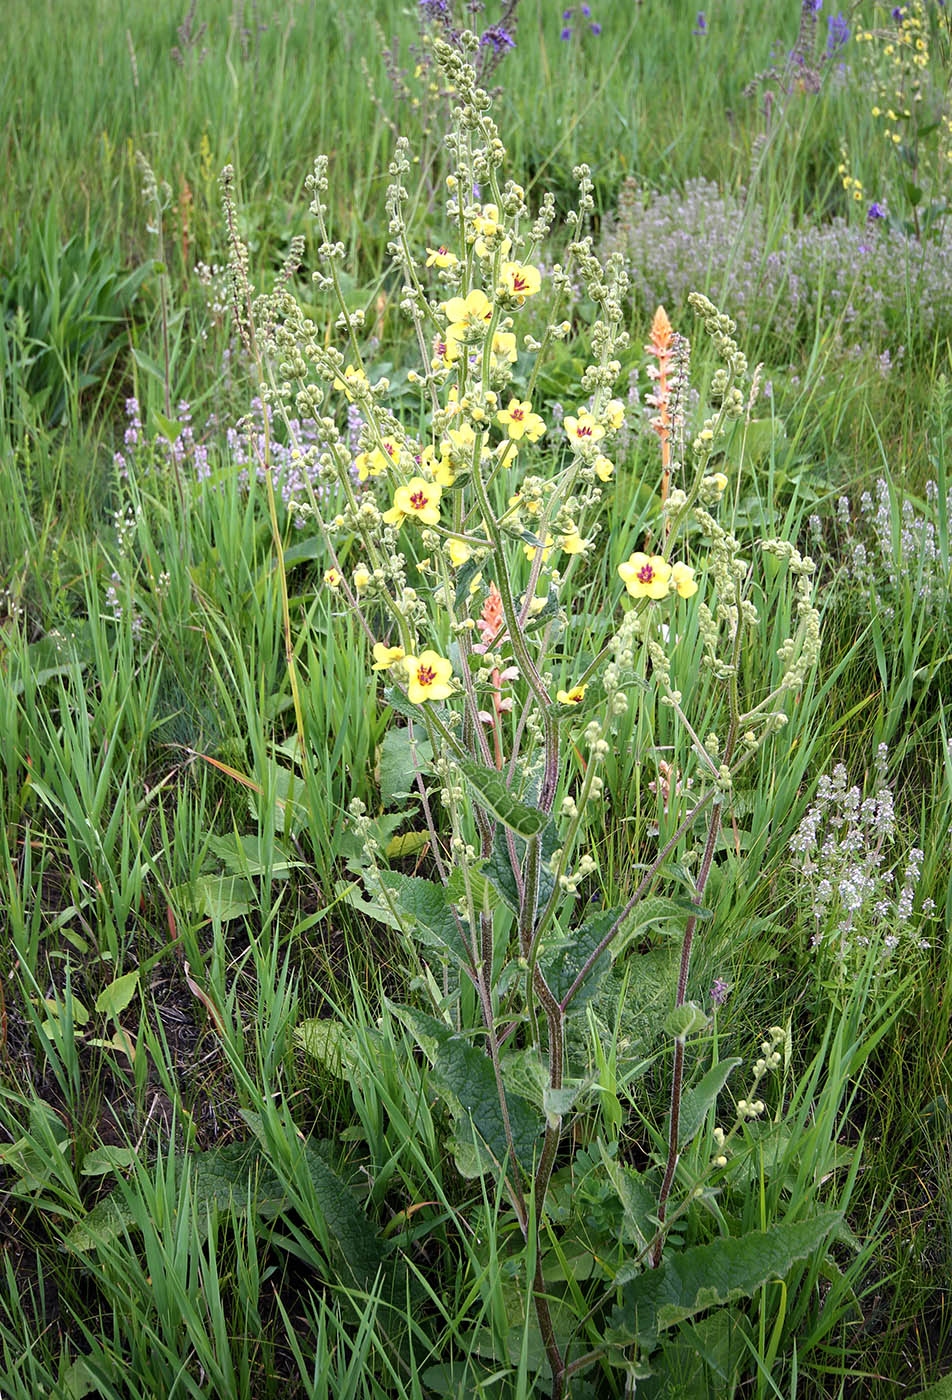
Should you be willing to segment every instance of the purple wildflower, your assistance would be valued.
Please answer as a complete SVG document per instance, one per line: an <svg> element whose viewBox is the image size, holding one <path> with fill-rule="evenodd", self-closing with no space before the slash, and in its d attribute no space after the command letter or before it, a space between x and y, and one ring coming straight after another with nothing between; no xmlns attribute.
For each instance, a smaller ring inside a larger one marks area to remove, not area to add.
<svg viewBox="0 0 952 1400"><path fill-rule="evenodd" d="M869 205L867 213L867 221L872 223L880 220L884 220L887 216L885 206L875 201Z"/></svg>
<svg viewBox="0 0 952 1400"><path fill-rule="evenodd" d="M833 55L837 49L845 45L850 37L850 30L846 20L840 11L834 16L828 16L828 28L827 51L828 55Z"/></svg>
<svg viewBox="0 0 952 1400"><path fill-rule="evenodd" d="M485 30L480 39L480 44L486 46L491 44L496 54L515 47L515 41L511 34L500 24L490 26Z"/></svg>
<svg viewBox="0 0 952 1400"><path fill-rule="evenodd" d="M592 22L589 27L591 33L596 36L600 35L602 31L602 27L600 23L596 22Z"/></svg>
<svg viewBox="0 0 952 1400"><path fill-rule="evenodd" d="M699 35L706 36L707 32L707 25L706 16L704 11L698 11L697 15L695 28L691 31L695 35Z"/></svg>
<svg viewBox="0 0 952 1400"><path fill-rule="evenodd" d="M563 41L567 41L571 39L572 31L571 27L567 26L560 31L560 39Z"/></svg>
<svg viewBox="0 0 952 1400"><path fill-rule="evenodd" d="M729 992L730 988L728 983L719 977L715 979L709 993L712 1004L716 1007L723 1005Z"/></svg>
<svg viewBox="0 0 952 1400"><path fill-rule="evenodd" d="M591 7L587 4L582 4L580 8L581 10L581 14L586 18L591 18Z"/></svg>

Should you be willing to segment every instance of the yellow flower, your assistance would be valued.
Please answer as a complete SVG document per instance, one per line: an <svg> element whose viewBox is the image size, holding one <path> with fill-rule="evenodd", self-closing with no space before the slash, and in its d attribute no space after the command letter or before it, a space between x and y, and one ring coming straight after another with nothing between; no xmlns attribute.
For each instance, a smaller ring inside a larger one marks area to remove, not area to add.
<svg viewBox="0 0 952 1400"><path fill-rule="evenodd" d="M355 569L353 576L353 581L355 589L359 592L363 591L370 582L371 574L365 567L361 566Z"/></svg>
<svg viewBox="0 0 952 1400"><path fill-rule="evenodd" d="M587 687L585 684L574 685L569 691L560 689L557 693L556 699L560 704L567 705L574 705L580 703L584 697Z"/></svg>
<svg viewBox="0 0 952 1400"><path fill-rule="evenodd" d="M490 258L498 245L504 258L511 248L511 239L507 237L499 239L502 229L498 207L494 204L485 204L481 212L472 219L470 239L475 238L474 249L479 258Z"/></svg>
<svg viewBox="0 0 952 1400"><path fill-rule="evenodd" d="M400 526L405 518L412 517L424 524L434 525L439 523L439 503L443 489L438 483L426 481L423 477L414 477L404 486L398 487L394 494L394 503L391 509L384 513L383 519L388 523Z"/></svg>
<svg viewBox="0 0 952 1400"><path fill-rule="evenodd" d="M450 345L469 344L481 340L492 317L492 304L481 289L474 289L464 298L457 296L444 303L443 309L448 321L446 336L446 354L451 359L455 359L459 353L458 348L451 352Z"/></svg>
<svg viewBox="0 0 952 1400"><path fill-rule="evenodd" d="M614 472L614 465L611 460L602 454L599 454L595 459L593 464L595 472L599 479L603 482L608 482L611 478Z"/></svg>
<svg viewBox="0 0 952 1400"><path fill-rule="evenodd" d="M513 332L497 331L493 335L491 351L493 359L497 366L506 363L515 363L517 356L516 337Z"/></svg>
<svg viewBox="0 0 952 1400"><path fill-rule="evenodd" d="M426 476L436 482L442 487L449 487L453 483L455 476L448 455L448 444L440 443L440 459L436 458L436 450L432 445L428 445L423 448L420 459L421 468Z"/></svg>
<svg viewBox="0 0 952 1400"><path fill-rule="evenodd" d="M541 275L536 267L512 262L504 262L501 269L504 287L508 294L515 299L520 306L524 304L527 297L536 294L541 288Z"/></svg>
<svg viewBox="0 0 952 1400"><path fill-rule="evenodd" d="M375 671L387 670L397 662L403 660L405 656L404 649L400 646L389 647L383 643L378 642L373 645L373 655L376 663L371 669Z"/></svg>
<svg viewBox="0 0 952 1400"><path fill-rule="evenodd" d="M466 542L455 539L450 539L448 543L448 553L453 567L459 567L468 561L472 554L472 550Z"/></svg>
<svg viewBox="0 0 952 1400"><path fill-rule="evenodd" d="M660 556L648 556L641 552L634 552L627 561L618 566L618 572L625 584L628 592L632 597L649 597L656 600L668 595L672 570L670 565Z"/></svg>
<svg viewBox="0 0 952 1400"><path fill-rule="evenodd" d="M539 513L541 503L537 500L530 500L523 502L520 492L509 498L508 503L510 508L516 507L520 510L526 510L529 514L534 515Z"/></svg>
<svg viewBox="0 0 952 1400"><path fill-rule="evenodd" d="M562 536L560 542L560 546L563 551L571 555L584 553L586 548L586 544L576 529Z"/></svg>
<svg viewBox="0 0 952 1400"><path fill-rule="evenodd" d="M728 478L724 473L718 472L713 475L713 483L718 491L722 493L726 490L728 483Z"/></svg>
<svg viewBox="0 0 952 1400"><path fill-rule="evenodd" d="M671 570L671 582L680 597L687 598L693 596L699 589L694 577L695 570L690 566L680 562L674 564Z"/></svg>
<svg viewBox="0 0 952 1400"><path fill-rule="evenodd" d="M530 442L538 441L546 430L544 422L539 415L532 412L530 401L520 401L514 397L510 401L507 409L499 411L496 416L498 422L506 427L510 439L518 441L524 437Z"/></svg>
<svg viewBox="0 0 952 1400"><path fill-rule="evenodd" d="M436 700L448 698L453 692L452 686L448 683L452 674L452 663L431 650L425 650L419 657L406 656L404 660L408 675L408 697L413 704L421 704L428 700Z"/></svg>
<svg viewBox="0 0 952 1400"><path fill-rule="evenodd" d="M352 390L355 384L365 386L369 384L366 374L360 369L348 363L344 371L343 377L337 377L334 382L334 387L345 394L349 401L353 401L354 397Z"/></svg>
<svg viewBox="0 0 952 1400"><path fill-rule="evenodd" d="M383 438L383 450L377 446L369 452L361 452L355 460L359 481L365 481L370 477L375 477L384 474L390 464L395 463L399 460L399 446L394 439Z"/></svg>
<svg viewBox="0 0 952 1400"><path fill-rule="evenodd" d="M544 546L542 554L542 563L546 562L551 552L551 548L553 544L553 538L551 534L547 534L544 542ZM531 562L535 557L538 547L530 544L525 544L523 547L526 558Z"/></svg>
<svg viewBox="0 0 952 1400"><path fill-rule="evenodd" d="M621 400L613 399L606 406L605 413L611 428L617 431L623 427L625 419L625 405Z"/></svg>
<svg viewBox="0 0 952 1400"><path fill-rule="evenodd" d="M604 428L599 425L589 411L584 409L579 411L578 417L566 416L563 423L564 429L571 443L578 447L583 448L600 440L605 434Z"/></svg>
<svg viewBox="0 0 952 1400"><path fill-rule="evenodd" d="M426 267L435 266L439 268L452 268L458 264L458 257L442 245L436 249L428 248L427 252Z"/></svg>
<svg viewBox="0 0 952 1400"><path fill-rule="evenodd" d="M340 585L342 581L342 577L340 573L337 569L332 567L324 572L324 583L329 587L336 590Z"/></svg>

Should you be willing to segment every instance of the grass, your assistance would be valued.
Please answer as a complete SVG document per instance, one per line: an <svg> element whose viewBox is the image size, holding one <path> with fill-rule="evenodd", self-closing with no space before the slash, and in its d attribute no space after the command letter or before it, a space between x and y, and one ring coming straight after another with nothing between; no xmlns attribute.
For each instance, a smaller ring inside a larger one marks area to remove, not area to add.
<svg viewBox="0 0 952 1400"><path fill-rule="evenodd" d="M0 84L9 195L0 214L0 901L7 935L0 956L0 1390L18 1400L42 1396L530 1397L547 1385L509 1200L492 1174L465 1177L431 1065L396 1005L430 1009L445 977L437 957L373 915L347 810L360 798L399 872L430 872L420 805L383 789L389 713L375 692L362 627L323 582L325 542L279 507L307 763L300 762L269 510L262 482L236 484L226 432L247 411L257 388L224 306L201 285L195 267L228 260L217 173L232 162L255 286L269 286L296 232L317 265L303 184L318 150L331 154L330 223L346 249L346 296L366 308L399 408L414 412L404 370L413 351L387 252L386 175L394 125L415 137L409 221L423 247L440 236L443 156L413 106L392 97L373 17L407 63L413 16L386 0L351 11L290 0L272 13L216 0L180 7L7 0ZM764 369L773 383L732 518L743 538L779 534L816 553L823 635L822 665L744 781L717 847L707 902L717 913L695 956L692 995L723 978L731 995L695 1048L696 1070L737 1055L736 1096L768 1026L790 1028L766 1124L737 1138L735 1187L709 1189L715 1109L678 1165L677 1191L702 1195L673 1222L677 1248L798 1224L831 1205L844 1213L838 1235L741 1301L679 1324L644 1395L878 1397L914 1393L952 1370L946 1285L952 1256L949 1045L952 1005L950 550L947 512L952 360L948 326L922 340L913 285L906 289L905 356L884 379L869 356L848 359L823 315ZM772 0L708 11L708 34L695 36L696 6L599 0L601 32L560 40L561 6L521 0L516 48L501 62L495 117L533 205L548 188L569 208L576 162L593 166L596 233L607 227L626 176L666 189L698 175L757 194L772 234L850 211L836 170L844 140L871 195L904 198L863 94L854 44L818 93L793 89L769 123L745 85L796 39L798 5ZM542 1256L559 1323L583 1350L600 1347L613 1307L591 1261L628 1262L645 1223L631 1182L664 1161L668 1082L660 1024L669 1007L677 952L660 916L633 936L572 1034L599 1090L574 1122L575 1163L559 1159ZM849 984L820 975L809 884L796 869L789 842L836 762L862 787L885 742L898 831L886 865L922 849L915 929L926 942L877 981L866 962ZM652 791L661 758L687 773L689 749L664 706L632 706L604 763L605 799L585 820L599 867L584 892L606 910L623 904L672 823ZM572 576L571 626L554 666L561 687L613 634L618 563L641 544L657 495L657 440L635 414L597 549ZM554 353L540 385L545 412L577 401L591 309L581 295L569 307L576 335ZM890 555L865 535L872 575L853 567L862 493L888 480ZM705 672L695 616L683 608L693 712L716 726L718 695ZM783 575L764 571L754 597L775 652L790 602ZM137 150L167 187L159 242L142 194ZM571 1394L620 1396L625 1379L600 1358ZM934 529L935 560L903 540L906 499ZM644 370L645 307L627 307L633 343L622 370ZM333 338L331 302L301 277L294 288ZM715 368L698 334L691 379L703 389ZM187 433L183 400L210 473L201 487ZM124 442L129 396L140 403L139 443ZM778 356L767 330L749 357ZM667 307L693 339L687 307Z"/></svg>

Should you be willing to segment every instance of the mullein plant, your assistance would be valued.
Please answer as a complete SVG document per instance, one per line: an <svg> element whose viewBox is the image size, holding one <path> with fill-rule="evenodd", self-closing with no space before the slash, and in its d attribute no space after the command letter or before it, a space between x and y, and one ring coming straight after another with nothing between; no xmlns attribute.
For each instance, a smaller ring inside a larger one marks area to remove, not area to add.
<svg viewBox="0 0 952 1400"><path fill-rule="evenodd" d="M720 360L710 388L714 406L688 445L672 382L670 331L664 332L666 373L656 380L655 408L665 425L665 498L649 528L656 550L635 550L616 570L622 587L599 605L619 618L607 644L558 689L552 665L574 656L572 601L576 577L595 546L616 467L611 448L624 422L624 405L613 396L628 338L623 325L627 279L618 256L602 267L583 228L593 208L588 168L579 166L580 205L568 217L565 261L551 266L555 308L536 335L527 326L542 280L537 262L556 218L554 199L546 194L533 221L522 186L504 176L506 153L471 63L473 37L460 50L436 44L446 81L459 96L446 146L451 158L443 239L419 243L404 218L411 153L400 140L389 172L390 251L403 276L401 308L411 324L420 366L407 375L420 397L413 421L388 407L389 385L364 355L364 316L341 295L344 249L327 226L328 161L319 156L309 183L323 269L314 280L338 293L337 345L307 318L285 279L276 293L249 303L243 249L234 246L240 324L258 356L261 398L293 422L314 419L322 445L297 443L305 480L322 479L305 510L327 543L325 585L359 620L367 641L367 688L378 681L406 741L407 785L417 788L429 835L433 880L389 869L367 810L354 802L350 825L364 845L363 880L380 917L405 935L429 1008L394 1008L432 1064L433 1081L455 1120L453 1151L464 1175L496 1174L526 1245L527 1279L557 1398L592 1356L575 1355L552 1317L545 1243L553 1223L547 1200L554 1170L576 1140L565 1128L598 1094L571 1057L567 1023L589 1006L614 952L636 924L639 905L702 822L706 830L686 913L676 997L666 1028L673 1042L670 1137L653 1232L639 1256L648 1268L662 1263L668 1205L685 1139L678 1122L687 1043L709 1020L688 997L691 951L726 804L737 778L787 720L785 706L818 662L819 630L809 582L814 566L785 539L760 542L790 573L790 633L776 662L756 666L759 614L749 595L753 566L721 519L729 478L711 466L748 411L747 366L728 319L701 295L691 301ZM585 917L579 896L599 867L585 833L606 788L601 771L625 712L657 701L669 707L691 750L695 769L668 837L660 838L627 904ZM576 407L556 430L543 416L538 377L551 345L572 332L559 313L579 279L598 310ZM702 738L691 719L680 648L699 635L705 675L716 689L717 728ZM347 411L357 404L363 423L356 465L347 438ZM758 677L754 703L742 696L741 672ZM677 375L686 381L688 346L680 340ZM226 178L226 216L235 229L230 179Z"/></svg>

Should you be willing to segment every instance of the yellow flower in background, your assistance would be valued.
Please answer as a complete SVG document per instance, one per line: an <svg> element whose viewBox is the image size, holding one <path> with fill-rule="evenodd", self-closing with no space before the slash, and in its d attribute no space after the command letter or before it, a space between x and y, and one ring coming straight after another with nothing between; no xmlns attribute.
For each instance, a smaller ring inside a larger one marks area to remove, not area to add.
<svg viewBox="0 0 952 1400"><path fill-rule="evenodd" d="M342 581L342 576L338 570L333 567L325 571L323 576L325 585L333 589L338 589Z"/></svg>
<svg viewBox="0 0 952 1400"><path fill-rule="evenodd" d="M728 485L728 478L724 473L718 472L713 475L713 483L718 491L722 493L725 491Z"/></svg>
<svg viewBox="0 0 952 1400"><path fill-rule="evenodd" d="M375 661L372 670L376 671L387 670L397 662L403 660L405 656L403 648L399 645L390 647L379 642L373 645L373 654Z"/></svg>
<svg viewBox="0 0 952 1400"><path fill-rule="evenodd" d="M435 449L431 444L424 447L420 457L420 465L425 475L443 487L451 486L456 477L448 457L449 447L448 443L441 443L440 448L441 456L437 458Z"/></svg>
<svg viewBox="0 0 952 1400"><path fill-rule="evenodd" d="M399 445L395 440L388 438L383 438L383 450L379 447L375 447L369 452L362 452L355 458L355 464L360 482L366 481L370 477L375 477L385 473L389 465L396 463L399 459Z"/></svg>
<svg viewBox="0 0 952 1400"><path fill-rule="evenodd" d="M674 564L671 571L671 582L680 597L687 598L693 596L698 590L698 585L695 580L695 572L692 567L680 562Z"/></svg>
<svg viewBox="0 0 952 1400"><path fill-rule="evenodd" d="M551 549L554 542L551 534L547 534L544 543L542 555L542 562L545 563L551 553ZM523 546L525 555L530 562L534 559L537 552L537 547L528 543Z"/></svg>
<svg viewBox="0 0 952 1400"><path fill-rule="evenodd" d="M353 572L353 580L354 586L358 593L364 590L370 582L371 576L370 572L364 566L360 566Z"/></svg>
<svg viewBox="0 0 952 1400"><path fill-rule="evenodd" d="M636 598L643 597L658 599L665 597L669 591L672 568L661 556L648 556L641 552L634 552L628 560L618 566L618 572L631 596Z"/></svg>
<svg viewBox="0 0 952 1400"><path fill-rule="evenodd" d="M583 448L598 441L605 436L605 429L599 425L589 411L584 409L579 411L578 416L566 416L562 424L571 444Z"/></svg>
<svg viewBox="0 0 952 1400"><path fill-rule="evenodd" d="M594 460L593 465L596 474L603 483L609 482L614 472L614 465L609 458L600 453Z"/></svg>
<svg viewBox="0 0 952 1400"><path fill-rule="evenodd" d="M436 249L427 248L426 267L435 266L440 269L458 266L458 257L442 245Z"/></svg>
<svg viewBox="0 0 952 1400"><path fill-rule="evenodd" d="M434 525L439 523L439 504L443 488L437 483L427 481L421 477L414 477L404 486L398 487L394 494L394 503L391 509L384 513L383 519L388 523L401 526L405 518L410 517L417 519L422 524Z"/></svg>
<svg viewBox="0 0 952 1400"><path fill-rule="evenodd" d="M541 288L541 275L536 267L512 262L504 262L501 271L505 290L522 306L527 297L536 294Z"/></svg>
<svg viewBox="0 0 952 1400"><path fill-rule="evenodd" d="M408 697L413 704L421 704L428 700L436 700L448 698L453 692L452 686L448 683L452 675L452 664L434 651L426 650L418 656L405 656L404 663L408 672Z"/></svg>
<svg viewBox="0 0 952 1400"><path fill-rule="evenodd" d="M334 387L345 394L350 402L354 399L353 389L355 385L368 386L369 382L365 373L360 369L349 363L345 368L343 377L337 377L334 382Z"/></svg>
<svg viewBox="0 0 952 1400"><path fill-rule="evenodd" d="M560 546L563 551L571 555L584 553L586 548L586 543L581 537L577 529L563 535L560 540Z"/></svg>
<svg viewBox="0 0 952 1400"><path fill-rule="evenodd" d="M455 567L460 567L469 560L472 555L472 548L464 541L454 539L450 539L447 548L451 563Z"/></svg>
<svg viewBox="0 0 952 1400"><path fill-rule="evenodd" d="M625 419L625 405L620 399L613 399L606 405L605 414L611 428L616 431L623 427Z"/></svg>
<svg viewBox="0 0 952 1400"><path fill-rule="evenodd" d="M517 356L516 337L513 332L503 331L496 331L493 336L491 351L493 360L499 364L508 363L515 363Z"/></svg>
<svg viewBox="0 0 952 1400"><path fill-rule="evenodd" d="M584 683L572 687L569 691L561 689L557 693L556 699L559 703L565 705L574 705L580 703L584 697L587 687Z"/></svg>
<svg viewBox="0 0 952 1400"><path fill-rule="evenodd" d="M539 414L533 413L530 400L521 401L514 397L510 401L507 409L499 411L496 416L499 423L506 427L509 438L516 441L524 437L530 442L538 441L547 428Z"/></svg>

